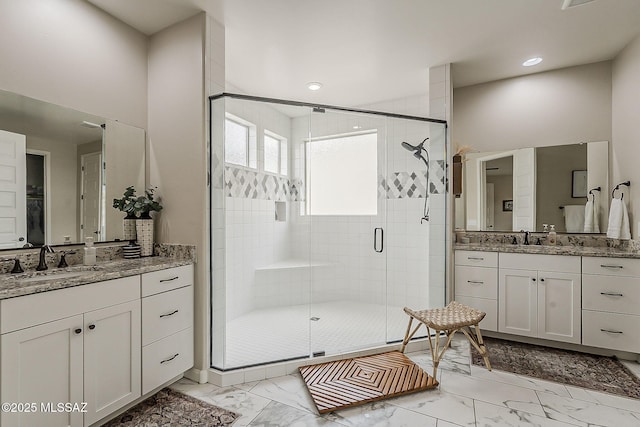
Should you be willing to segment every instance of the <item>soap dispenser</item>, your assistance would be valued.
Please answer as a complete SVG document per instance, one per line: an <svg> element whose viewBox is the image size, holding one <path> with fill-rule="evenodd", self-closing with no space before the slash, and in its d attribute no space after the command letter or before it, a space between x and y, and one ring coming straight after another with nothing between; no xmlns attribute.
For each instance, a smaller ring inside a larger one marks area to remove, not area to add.
<svg viewBox="0 0 640 427"><path fill-rule="evenodd" d="M548 234L548 241L549 245L556 245L557 238L557 234L555 230L555 225L551 224L550 226L550 230Z"/></svg>
<svg viewBox="0 0 640 427"><path fill-rule="evenodd" d="M94 246L94 241L93 237L86 237L85 241L84 256L84 265L96 265L96 249Z"/></svg>

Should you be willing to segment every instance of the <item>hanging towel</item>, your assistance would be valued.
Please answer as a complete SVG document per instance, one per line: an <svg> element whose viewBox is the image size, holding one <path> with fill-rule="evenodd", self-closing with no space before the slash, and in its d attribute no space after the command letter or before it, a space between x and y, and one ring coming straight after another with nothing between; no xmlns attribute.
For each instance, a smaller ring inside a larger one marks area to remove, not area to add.
<svg viewBox="0 0 640 427"><path fill-rule="evenodd" d="M579 233L583 232L583 228L585 221L585 210L584 206L580 205L565 205L564 210L565 224L566 232L573 233Z"/></svg>
<svg viewBox="0 0 640 427"><path fill-rule="evenodd" d="M626 205L622 199L613 198L611 203L608 228L607 237L611 238L627 240L631 238L629 220Z"/></svg>
<svg viewBox="0 0 640 427"><path fill-rule="evenodd" d="M599 208L598 204L596 200L596 195L592 193L592 196L587 202L584 209L585 212L584 217L584 233L600 233L599 224Z"/></svg>

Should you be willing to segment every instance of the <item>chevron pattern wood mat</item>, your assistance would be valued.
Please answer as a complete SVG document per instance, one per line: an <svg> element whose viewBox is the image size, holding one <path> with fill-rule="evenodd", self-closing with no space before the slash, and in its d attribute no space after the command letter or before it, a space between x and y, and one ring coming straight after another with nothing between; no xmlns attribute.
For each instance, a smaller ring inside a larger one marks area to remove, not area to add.
<svg viewBox="0 0 640 427"><path fill-rule="evenodd" d="M379 400L437 387L438 382L398 350L381 354L299 367L300 372L320 414Z"/></svg>

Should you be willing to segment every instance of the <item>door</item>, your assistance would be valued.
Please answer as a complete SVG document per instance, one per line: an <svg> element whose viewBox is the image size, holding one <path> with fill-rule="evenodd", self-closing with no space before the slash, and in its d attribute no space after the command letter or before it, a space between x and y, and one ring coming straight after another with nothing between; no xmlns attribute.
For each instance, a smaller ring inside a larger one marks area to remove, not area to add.
<svg viewBox="0 0 640 427"><path fill-rule="evenodd" d="M90 312L84 315L85 340L84 363L85 370L84 383L84 395L88 412L84 414L86 426L91 424L138 398L141 394L141 317L140 300L126 303Z"/></svg>
<svg viewBox="0 0 640 427"><path fill-rule="evenodd" d="M536 161L535 148L517 149L514 154L513 175L514 182L513 189L513 230L535 231L536 219Z"/></svg>
<svg viewBox="0 0 640 427"><path fill-rule="evenodd" d="M310 137L305 140L306 198L311 240L310 250L311 280L310 329L311 353L331 355L382 344L387 342L386 277L386 256L389 242L386 224L386 191L381 190L380 179L386 175L386 118L326 109L312 112L310 123ZM416 161L411 164L417 168L425 169ZM403 150L406 158L416 160ZM420 215L415 219L419 224Z"/></svg>
<svg viewBox="0 0 640 427"><path fill-rule="evenodd" d="M26 136L14 133L0 130L0 249L21 248L26 242Z"/></svg>
<svg viewBox="0 0 640 427"><path fill-rule="evenodd" d="M101 219L102 179L101 169L102 167L102 156L100 152L86 154L81 156L81 169L82 173L81 192L81 237L83 242L86 237L92 237L97 241L103 240L101 234Z"/></svg>
<svg viewBox="0 0 640 427"><path fill-rule="evenodd" d="M486 183L486 206L485 204L486 211L486 218L485 222L487 231L494 231L495 213L494 211L495 209L494 202L495 204L494 195L494 183Z"/></svg>
<svg viewBox="0 0 640 427"><path fill-rule="evenodd" d="M499 316L498 331L502 332L534 337L537 336L537 271L528 270L501 269L499 271L499 290L498 294L499 300Z"/></svg>
<svg viewBox="0 0 640 427"><path fill-rule="evenodd" d="M573 273L545 272L541 271L538 274L538 337L557 341L577 343L581 343L581 275Z"/></svg>
<svg viewBox="0 0 640 427"><path fill-rule="evenodd" d="M83 426L82 412L58 412L52 411L55 407L45 406L60 402L81 403L85 401L83 397L83 352L82 315L75 316L1 335L1 359L0 368L2 373L0 391L3 402L16 402L24 403L33 402L38 405L34 412L1 412L1 423L2 427L26 426L33 427Z"/></svg>

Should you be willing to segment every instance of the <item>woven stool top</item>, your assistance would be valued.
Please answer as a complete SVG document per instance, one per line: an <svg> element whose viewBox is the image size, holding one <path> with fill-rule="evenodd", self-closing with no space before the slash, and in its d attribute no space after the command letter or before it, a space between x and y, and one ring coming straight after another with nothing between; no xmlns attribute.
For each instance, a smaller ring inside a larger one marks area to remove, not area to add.
<svg viewBox="0 0 640 427"><path fill-rule="evenodd" d="M449 330L477 324L485 317L486 313L455 301L452 301L450 304L443 308L429 309L425 310L415 311L405 307L404 310L407 314L431 328L438 330Z"/></svg>

